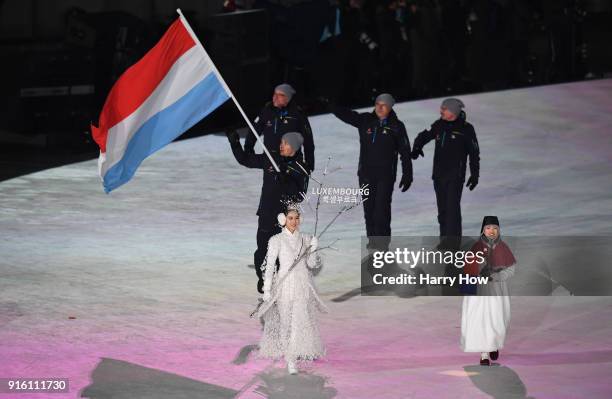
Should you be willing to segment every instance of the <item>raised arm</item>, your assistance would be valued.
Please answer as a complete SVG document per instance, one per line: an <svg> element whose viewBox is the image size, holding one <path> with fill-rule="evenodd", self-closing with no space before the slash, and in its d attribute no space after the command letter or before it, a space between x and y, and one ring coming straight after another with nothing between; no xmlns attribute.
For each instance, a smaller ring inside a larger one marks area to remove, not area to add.
<svg viewBox="0 0 612 399"><path fill-rule="evenodd" d="M255 144L257 140L253 132L249 131L246 137L244 147L244 151L248 153L253 153ZM252 124L257 134L261 135L263 130L263 115L265 110L265 106L260 112L256 119L254 120Z"/></svg>
<svg viewBox="0 0 612 399"><path fill-rule="evenodd" d="M334 115L338 118L344 122L353 126L359 128L363 121L364 115L357 112L341 106L334 105L330 103L329 108Z"/></svg>
<svg viewBox="0 0 612 399"><path fill-rule="evenodd" d="M230 143L231 148L234 156L238 163L244 166L251 168L262 169L266 168L268 161L265 154L257 154L245 152L240 143L240 139L237 132L233 131L227 131L226 134Z"/></svg>

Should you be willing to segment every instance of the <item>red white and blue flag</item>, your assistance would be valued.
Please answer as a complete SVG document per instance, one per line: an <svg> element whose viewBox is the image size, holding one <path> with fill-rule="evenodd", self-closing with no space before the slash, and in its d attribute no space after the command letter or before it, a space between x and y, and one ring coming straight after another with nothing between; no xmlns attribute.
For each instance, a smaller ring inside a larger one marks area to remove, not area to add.
<svg viewBox="0 0 612 399"><path fill-rule="evenodd" d="M111 89L100 115L98 127L91 126L94 139L100 147L99 172L103 182L104 190L108 193L130 180L143 160L172 141L230 98L231 94L212 62L182 14L169 28L157 44L141 59L124 72Z"/></svg>

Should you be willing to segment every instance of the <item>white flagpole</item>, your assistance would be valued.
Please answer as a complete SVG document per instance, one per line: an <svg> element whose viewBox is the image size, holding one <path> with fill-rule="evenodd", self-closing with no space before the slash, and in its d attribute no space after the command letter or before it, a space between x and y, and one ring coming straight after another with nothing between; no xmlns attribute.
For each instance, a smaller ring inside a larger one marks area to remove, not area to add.
<svg viewBox="0 0 612 399"><path fill-rule="evenodd" d="M254 128L249 119L221 75L211 58L206 51L184 16L180 8L176 10L185 26L188 31L194 40L210 61L213 69L213 71L226 91L230 96L248 125L250 129L262 146L265 152L276 171L279 172L281 171L261 139Z"/></svg>

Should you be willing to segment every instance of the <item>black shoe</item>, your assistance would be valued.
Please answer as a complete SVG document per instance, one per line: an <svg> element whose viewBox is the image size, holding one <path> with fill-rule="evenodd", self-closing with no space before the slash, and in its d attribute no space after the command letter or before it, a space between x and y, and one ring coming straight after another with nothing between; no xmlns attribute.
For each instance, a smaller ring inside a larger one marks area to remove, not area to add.
<svg viewBox="0 0 612 399"><path fill-rule="evenodd" d="M264 293L263 289L264 283L263 279L259 279L257 285L257 291L261 294L263 294Z"/></svg>
<svg viewBox="0 0 612 399"><path fill-rule="evenodd" d="M483 366L490 366L490 360L488 359L481 359L480 361L480 365Z"/></svg>
<svg viewBox="0 0 612 399"><path fill-rule="evenodd" d="M493 352L491 352L489 353L490 359L494 361L498 359L499 355L499 351L497 350Z"/></svg>

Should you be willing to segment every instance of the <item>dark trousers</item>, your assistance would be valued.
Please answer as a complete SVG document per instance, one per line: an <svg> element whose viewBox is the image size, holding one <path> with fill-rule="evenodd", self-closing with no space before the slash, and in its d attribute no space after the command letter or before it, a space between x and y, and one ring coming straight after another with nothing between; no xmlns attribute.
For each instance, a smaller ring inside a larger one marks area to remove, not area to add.
<svg viewBox="0 0 612 399"><path fill-rule="evenodd" d="M271 237L281 232L281 228L278 226L276 216L260 216L258 220L258 227L256 239L257 241L257 248L254 254L254 264L256 273L259 280L263 280L263 273L261 268L267 254L268 242Z"/></svg>
<svg viewBox="0 0 612 399"><path fill-rule="evenodd" d="M369 191L368 195L363 196L364 201L363 204L367 235L370 240L370 246L383 250L388 249L391 233L391 206L394 183L394 179L382 178L359 178L360 187L368 184L367 188ZM379 236L374 243L372 237Z"/></svg>
<svg viewBox="0 0 612 399"><path fill-rule="evenodd" d="M462 221L460 204L463 187L463 180L456 178L442 178L438 179L434 179L434 188L436 195L438 214L438 220L440 228L440 237L460 238L462 234Z"/></svg>

